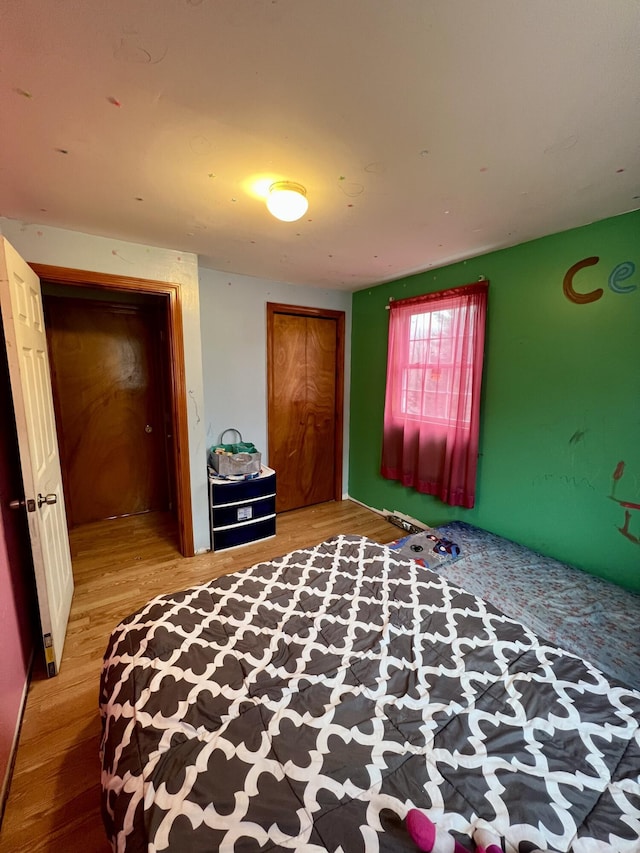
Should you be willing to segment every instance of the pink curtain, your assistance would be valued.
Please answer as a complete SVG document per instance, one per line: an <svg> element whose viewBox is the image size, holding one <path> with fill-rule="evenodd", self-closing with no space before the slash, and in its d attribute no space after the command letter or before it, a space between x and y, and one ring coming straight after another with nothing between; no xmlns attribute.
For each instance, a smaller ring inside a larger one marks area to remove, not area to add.
<svg viewBox="0 0 640 853"><path fill-rule="evenodd" d="M480 404L488 282L483 282L390 303L388 356L381 472L385 478L396 480L422 493L434 495L447 504L471 508L475 502Z"/></svg>

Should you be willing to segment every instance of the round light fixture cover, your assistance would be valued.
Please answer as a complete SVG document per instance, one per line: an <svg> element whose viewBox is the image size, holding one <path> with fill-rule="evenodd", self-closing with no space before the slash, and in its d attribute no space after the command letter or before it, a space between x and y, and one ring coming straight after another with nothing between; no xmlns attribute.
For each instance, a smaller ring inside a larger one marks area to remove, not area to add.
<svg viewBox="0 0 640 853"><path fill-rule="evenodd" d="M273 216L283 221L291 222L299 219L305 214L308 208L308 201L306 197L306 189L300 184L287 181L279 181L271 184L266 202L268 209Z"/></svg>

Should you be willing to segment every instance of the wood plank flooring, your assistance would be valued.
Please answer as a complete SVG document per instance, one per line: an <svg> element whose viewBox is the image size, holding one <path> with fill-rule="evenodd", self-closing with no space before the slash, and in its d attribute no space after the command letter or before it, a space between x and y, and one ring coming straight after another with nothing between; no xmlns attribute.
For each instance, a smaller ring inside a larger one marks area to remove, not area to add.
<svg viewBox="0 0 640 853"><path fill-rule="evenodd" d="M27 698L13 776L0 835L0 852L14 853L109 853L100 815L98 682L102 658L110 632L118 622L156 595L188 587L320 541L340 533L354 533L386 544L403 533L382 517L350 501L327 503L278 515L276 537L241 548L184 559L176 549L177 535L171 518L157 513L86 525L71 532L71 549L76 586L60 673L55 679L46 679L41 661L36 663Z"/></svg>

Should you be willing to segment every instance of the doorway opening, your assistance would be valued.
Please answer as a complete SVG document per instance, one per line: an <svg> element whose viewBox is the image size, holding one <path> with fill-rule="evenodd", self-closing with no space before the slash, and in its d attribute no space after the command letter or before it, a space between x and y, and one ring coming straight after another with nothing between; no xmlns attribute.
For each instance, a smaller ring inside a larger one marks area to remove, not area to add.
<svg viewBox="0 0 640 853"><path fill-rule="evenodd" d="M107 311L114 317L119 315L119 319L155 314L155 334L150 333L155 354L153 369L159 374L161 403L160 427L147 421L144 426L152 430L146 432L145 437L153 436L154 429L159 440L156 447L158 470L166 472L155 478L166 482L166 508L170 506L176 520L180 553L184 556L194 556L188 443L187 409L182 328L182 316L179 284L175 284L37 264L30 264L41 280L46 298L53 305L53 299L70 299L77 304L84 298L88 312L90 305L112 306ZM63 465L69 477L67 449L64 436L61 443Z"/></svg>
<svg viewBox="0 0 640 853"><path fill-rule="evenodd" d="M174 488L169 465L172 428L168 399L164 299L156 295L123 294L116 301L106 292L84 289L79 299L77 289L69 288L70 294L44 282L42 288L45 322L68 524L70 529L82 524L154 511L172 511L174 503Z"/></svg>

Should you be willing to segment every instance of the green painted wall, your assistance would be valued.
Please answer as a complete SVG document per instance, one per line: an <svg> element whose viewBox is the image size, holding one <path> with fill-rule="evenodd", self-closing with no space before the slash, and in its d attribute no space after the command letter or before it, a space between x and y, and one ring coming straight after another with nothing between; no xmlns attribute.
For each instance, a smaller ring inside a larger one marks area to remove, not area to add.
<svg viewBox="0 0 640 853"><path fill-rule="evenodd" d="M640 590L640 509L629 508L628 535L624 535L625 508L611 499L614 470L624 461L624 472L615 483L614 497L640 506L640 211L628 214L354 293L353 299L350 464L349 495L376 509L399 510L434 526L451 519L462 519L635 590ZM389 297L398 298L469 283L483 276L490 281L476 506L472 510L456 509L379 476L384 398ZM603 297L588 304L576 304L563 295L563 277L572 264L591 256L600 256L598 264L576 272L574 290L584 293L603 287ZM632 262L637 269L621 286L638 285L631 293L615 293L608 285L610 273L622 262Z"/></svg>

